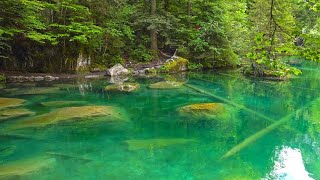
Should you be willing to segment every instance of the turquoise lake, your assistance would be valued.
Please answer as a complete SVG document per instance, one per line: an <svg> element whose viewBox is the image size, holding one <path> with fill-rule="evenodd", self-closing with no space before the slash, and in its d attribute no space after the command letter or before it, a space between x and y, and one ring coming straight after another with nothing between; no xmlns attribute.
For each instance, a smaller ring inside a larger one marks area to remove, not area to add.
<svg viewBox="0 0 320 180"><path fill-rule="evenodd" d="M311 63L301 66L303 75L281 82L253 79L242 76L239 70L191 73L177 76L161 76L129 78L126 82L139 83L139 88L131 92L109 91L104 88L111 84L107 78L89 79L84 78L46 82L7 83L0 91L0 98L18 98L26 101L18 105L0 108L0 179L147 179L205 179L231 180L254 179L320 179L320 67ZM200 115L181 111L182 107L204 103L214 103L223 106L223 112L219 112ZM152 89L149 85L163 81L180 81L179 88L169 89ZM85 107L107 107L107 113L101 115L100 109L93 115L86 111ZM12 117L4 112L25 112Z"/></svg>

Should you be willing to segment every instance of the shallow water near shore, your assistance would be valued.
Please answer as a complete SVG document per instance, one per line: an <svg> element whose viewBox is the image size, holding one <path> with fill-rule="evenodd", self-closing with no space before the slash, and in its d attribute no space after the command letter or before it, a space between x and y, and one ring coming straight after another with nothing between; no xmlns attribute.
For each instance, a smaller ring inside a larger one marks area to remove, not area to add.
<svg viewBox="0 0 320 180"><path fill-rule="evenodd" d="M283 82L256 80L244 77L237 71L206 72L192 73L177 77L150 77L130 78L127 82L140 83L139 88L131 92L111 91L104 90L110 83L105 79L94 80L83 79L25 84L7 83L5 88L0 90L0 98L16 98L26 100L21 105L1 108L0 111L5 111L22 108L29 113L20 114L0 120L0 179L200 179L320 179L320 173L320 68L311 63L303 65L303 75ZM178 110L185 106L203 103L218 103L223 104L224 115L213 115L206 117L181 114ZM164 89L153 89L149 85L162 81L175 81L185 84L178 88ZM101 114L100 110L93 115L83 109L73 107L112 107ZM288 120L260 136L254 134L289 116ZM252 141L242 146L236 146L250 137ZM235 151L228 153L235 146ZM197 91L189 86L202 90ZM71 112L76 110L81 112Z"/></svg>

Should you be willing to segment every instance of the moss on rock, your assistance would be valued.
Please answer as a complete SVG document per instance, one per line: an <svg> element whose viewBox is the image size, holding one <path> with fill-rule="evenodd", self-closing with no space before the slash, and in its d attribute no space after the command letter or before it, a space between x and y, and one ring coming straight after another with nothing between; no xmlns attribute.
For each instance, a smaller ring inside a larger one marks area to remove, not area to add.
<svg viewBox="0 0 320 180"><path fill-rule="evenodd" d="M178 58L171 61L165 63L164 66L163 66L161 71L163 72L170 73L176 73L186 71L188 66L189 61L188 60L181 57L178 57Z"/></svg>

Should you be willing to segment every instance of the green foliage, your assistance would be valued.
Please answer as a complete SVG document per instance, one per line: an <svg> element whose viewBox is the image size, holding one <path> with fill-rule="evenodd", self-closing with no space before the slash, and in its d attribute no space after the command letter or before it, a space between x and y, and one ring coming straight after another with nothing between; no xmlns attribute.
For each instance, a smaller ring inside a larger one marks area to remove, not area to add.
<svg viewBox="0 0 320 180"><path fill-rule="evenodd" d="M221 0L211 1L199 0L157 1L155 13L151 15L151 1L121 0L113 1L97 0L93 1L75 0L6 0L0 2L1 11L0 16L0 67L11 70L60 71L71 71L76 69L76 61L80 53L91 59L93 64L102 64L107 66L128 61L141 62L150 62L159 58L159 52L151 50L150 43L155 41L160 50L164 52L177 46L179 55L187 58L192 63L200 64L206 68L213 68L229 66L234 67L242 63L249 64L256 64L267 71L272 71L281 76L292 70L282 73L278 73L290 68L282 62L284 56L300 55L314 61L320 61L319 50L320 38L319 2L312 0L308 1L278 0L269 1L261 0ZM297 47L294 43L297 37L301 38L304 42L302 46ZM151 38L151 31L156 32L156 38Z"/></svg>
<svg viewBox="0 0 320 180"><path fill-rule="evenodd" d="M135 61L139 61L146 62L150 61L154 59L154 53L148 49L144 46L143 45L139 45L136 49L135 47L130 54L131 54L131 59Z"/></svg>
<svg viewBox="0 0 320 180"><path fill-rule="evenodd" d="M203 69L203 65L199 63L189 63L188 66L188 70L192 71L195 70L199 70Z"/></svg>
<svg viewBox="0 0 320 180"><path fill-rule="evenodd" d="M6 81L6 78L4 74L0 74L0 82L2 82Z"/></svg>
<svg viewBox="0 0 320 180"><path fill-rule="evenodd" d="M296 75L301 74L301 71L288 65L283 61L283 57L297 55L297 48L294 44L294 36L297 28L296 25L293 12L293 4L290 0L280 1L276 0L272 1L268 1L256 0L250 12L250 17L255 31L252 33L253 39L251 47L251 51L247 53L247 57L250 61L250 73L259 76L267 76L284 77L291 73Z"/></svg>

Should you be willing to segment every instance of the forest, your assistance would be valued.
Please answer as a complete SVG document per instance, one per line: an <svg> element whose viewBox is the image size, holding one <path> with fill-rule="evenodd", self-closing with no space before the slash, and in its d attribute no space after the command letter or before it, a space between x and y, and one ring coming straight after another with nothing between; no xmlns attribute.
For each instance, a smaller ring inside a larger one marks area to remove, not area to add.
<svg viewBox="0 0 320 180"><path fill-rule="evenodd" d="M165 53L169 54L177 50L178 55L189 60L189 69L203 69L242 67L244 72L258 76L285 76L289 74L301 74L300 70L290 66L287 60L297 58L301 58L320 62L320 3L316 0L171 0L49 0L1 0L0 5L0 69L8 71L35 72L77 72L77 61L84 60L90 63L90 68L98 67L104 69L118 63L148 63L161 59L161 54Z"/></svg>
<svg viewBox="0 0 320 180"><path fill-rule="evenodd" d="M0 0L0 179L38 180L63 179L113 179L234 180L295 180L320 180L320 0Z"/></svg>

